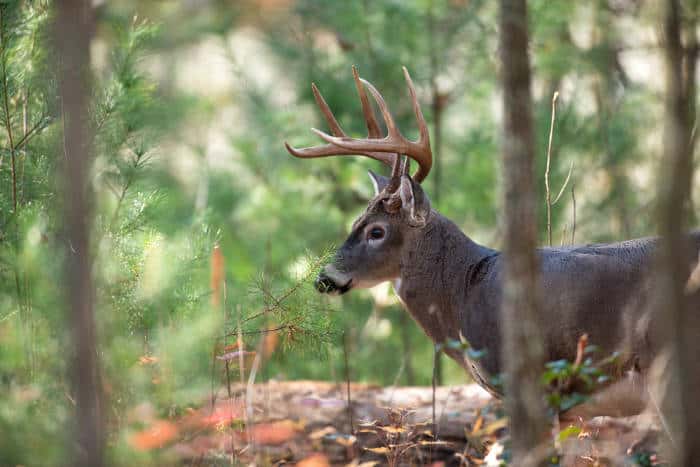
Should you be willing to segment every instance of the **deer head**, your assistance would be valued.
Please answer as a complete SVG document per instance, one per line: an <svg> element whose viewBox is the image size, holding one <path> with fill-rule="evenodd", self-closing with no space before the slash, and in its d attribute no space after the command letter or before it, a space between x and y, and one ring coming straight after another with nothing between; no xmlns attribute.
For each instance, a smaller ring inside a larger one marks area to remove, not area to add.
<svg viewBox="0 0 700 467"><path fill-rule="evenodd" d="M401 252L408 245L416 245L431 215L430 203L420 184L429 173L432 163L428 129L420 108L412 81L405 66L403 70L419 129L419 139L411 142L400 133L382 96L372 84L359 77L357 70L353 66L353 74L368 131L367 138L359 139L350 138L344 133L327 104L314 84L312 88L316 101L328 124L333 135L312 128L327 144L297 150L285 142L286 149L295 157L308 158L354 155L361 155L380 161L392 169L389 177L369 172L375 191L375 196L371 199L365 212L354 222L350 235L336 253L334 261L323 269L316 282L317 289L324 293L344 293L353 288L367 288L399 277ZM365 86L371 93L383 117L387 130L387 135L383 137L373 109L365 91ZM410 159L417 162L419 167L414 176L410 174Z"/></svg>

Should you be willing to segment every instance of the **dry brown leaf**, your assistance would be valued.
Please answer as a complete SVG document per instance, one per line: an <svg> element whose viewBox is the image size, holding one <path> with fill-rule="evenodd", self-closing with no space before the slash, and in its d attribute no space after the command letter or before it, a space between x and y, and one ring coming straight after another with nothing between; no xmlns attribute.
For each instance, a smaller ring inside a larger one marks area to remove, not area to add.
<svg viewBox="0 0 700 467"><path fill-rule="evenodd" d="M129 442L136 450L145 451L162 447L177 437L178 433L178 429L176 425L168 421L160 420L153 422L150 427L131 436Z"/></svg>
<svg viewBox="0 0 700 467"><path fill-rule="evenodd" d="M506 428L508 424L508 420L507 416L497 420L489 424L478 432L473 434L479 436L490 435L503 428Z"/></svg>
<svg viewBox="0 0 700 467"><path fill-rule="evenodd" d="M346 467L375 467L380 464L378 463L380 462L374 461L361 462L357 459L354 459L353 461L346 465Z"/></svg>
<svg viewBox="0 0 700 467"><path fill-rule="evenodd" d="M471 435L476 433L482 428L484 420L483 416L479 416L474 423L473 427L471 431Z"/></svg>
<svg viewBox="0 0 700 467"><path fill-rule="evenodd" d="M217 403L213 411L209 409L203 409L191 415L188 425L191 425L203 428L213 428L219 426L226 426L237 420L243 420L245 408L243 401L235 401L225 400Z"/></svg>
<svg viewBox="0 0 700 467"><path fill-rule="evenodd" d="M302 428L299 424L289 420L283 420L274 422L257 424L250 428L249 433L254 439L256 443L263 445L277 445L282 444L296 437L300 432ZM244 436L249 431L243 431Z"/></svg>
<svg viewBox="0 0 700 467"><path fill-rule="evenodd" d="M424 446L450 446L453 444L445 441L427 441L423 440L425 441L418 441L417 445L418 444Z"/></svg>
<svg viewBox="0 0 700 467"><path fill-rule="evenodd" d="M390 449L386 447L377 447L375 448L363 448L366 450L372 452L376 454L386 454L390 453Z"/></svg>
<svg viewBox="0 0 700 467"><path fill-rule="evenodd" d="M403 433L407 431L404 427L396 426L378 426L376 428L385 432L390 433L395 433L393 434L399 433Z"/></svg>
<svg viewBox="0 0 700 467"><path fill-rule="evenodd" d="M297 463L297 467L330 467L330 463L328 457L323 454L319 453L315 453L301 460Z"/></svg>

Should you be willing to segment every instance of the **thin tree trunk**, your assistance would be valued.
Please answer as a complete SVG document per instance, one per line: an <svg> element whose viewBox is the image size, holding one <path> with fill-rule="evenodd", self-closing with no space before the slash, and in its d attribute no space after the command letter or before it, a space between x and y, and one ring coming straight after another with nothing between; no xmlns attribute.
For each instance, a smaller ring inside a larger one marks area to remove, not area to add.
<svg viewBox="0 0 700 467"><path fill-rule="evenodd" d="M70 324L73 348L71 354L70 370L76 405L76 440L71 440L70 445L76 446L72 465L98 467L103 465L103 438L95 321L93 305L94 292L90 269L90 205L89 201L90 141L88 121L88 100L90 93L90 39L92 31L92 23L90 2L86 0L64 0L56 2L57 10L53 42L57 44L60 94L62 99L65 147L62 190L64 194L63 204L66 239L65 244L65 258L67 297L67 320Z"/></svg>
<svg viewBox="0 0 700 467"><path fill-rule="evenodd" d="M684 92L689 113L688 120L688 126L691 132L689 152L692 164L692 160L694 156L697 138L697 129L696 94L697 86L696 81L698 54L700 52L697 35L698 15L700 12L700 2L696 0L689 1L686 9L688 17L684 23L683 34L685 41L684 69L683 73L684 83ZM697 221L691 190L689 197L688 225L695 225Z"/></svg>
<svg viewBox="0 0 700 467"><path fill-rule="evenodd" d="M540 337L538 311L541 301L538 274L539 267L535 252L537 242L536 217L536 199L533 181L534 175L534 144L528 49L527 9L525 0L500 0L500 47L504 101L503 161L505 223L504 256L505 260L504 295L502 314L503 347L502 352L505 370L506 409L509 415L514 465L529 466L544 464L537 448L547 432L547 424L541 388L539 384L543 363L543 351Z"/></svg>
<svg viewBox="0 0 700 467"><path fill-rule="evenodd" d="M413 358L412 351L413 346L412 346L410 333L411 331L410 326L414 324L409 321L409 315L402 308L399 312L399 318L401 334L402 348L405 361L405 367L406 383L409 387L415 385L415 375L412 363Z"/></svg>
<svg viewBox="0 0 700 467"><path fill-rule="evenodd" d="M663 239L660 254L660 270L658 275L657 306L655 312L664 315L658 322L665 323L664 336L671 353L670 367L672 372L664 406L670 424L673 443L674 465L690 466L700 457L700 413L697 409L697 385L699 381L697 358L700 353L700 343L697 338L698 328L697 310L689 308L684 292L684 286L689 270L688 265L692 260L684 233L687 221L692 178L691 127L691 111L688 104L695 100L685 93L695 89L695 83L684 82L684 52L681 42L681 8L679 0L668 0L665 4L663 26L666 66L666 95L665 106L664 153L658 196L658 212L659 232ZM686 73L685 79L694 79L695 72Z"/></svg>
<svg viewBox="0 0 700 467"><path fill-rule="evenodd" d="M427 21L429 45L430 80L431 92L431 103L433 118L432 153L433 153L433 194L432 199L437 210L440 206L442 178L442 118L443 108L437 86L438 60L437 54L440 49L436 41L436 28L434 10L434 4L432 0L429 2ZM436 355L434 360L435 368L434 374L437 385L442 385L444 380L443 373L443 362L442 351Z"/></svg>

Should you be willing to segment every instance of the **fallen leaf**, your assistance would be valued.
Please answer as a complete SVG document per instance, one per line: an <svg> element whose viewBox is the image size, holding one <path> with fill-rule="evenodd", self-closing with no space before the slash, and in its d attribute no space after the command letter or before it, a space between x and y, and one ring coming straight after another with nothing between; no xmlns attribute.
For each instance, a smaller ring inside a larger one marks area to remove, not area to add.
<svg viewBox="0 0 700 467"><path fill-rule="evenodd" d="M227 400L217 404L213 411L210 409L203 409L194 415L194 422L191 424L204 428L212 428L218 426L226 426L235 421L244 419L244 406L242 402L238 401L231 402Z"/></svg>
<svg viewBox="0 0 700 467"><path fill-rule="evenodd" d="M376 448L364 448L365 450L378 454L386 454L390 453L390 452L389 448L385 447L378 447Z"/></svg>
<svg viewBox="0 0 700 467"><path fill-rule="evenodd" d="M282 444L296 437L301 430L301 425L290 420L283 420L281 421L256 424L248 430L241 432L246 436L249 432L257 444L266 445L277 445Z"/></svg>
<svg viewBox="0 0 700 467"><path fill-rule="evenodd" d="M407 431L404 427L396 426L378 426L376 428L385 432L390 433L396 434L399 433L403 433Z"/></svg>
<svg viewBox="0 0 700 467"><path fill-rule="evenodd" d="M449 446L452 444L451 443L444 441L419 441L418 444L424 446Z"/></svg>
<svg viewBox="0 0 700 467"><path fill-rule="evenodd" d="M297 464L298 467L330 467L330 463L328 458L323 454L319 453L315 453L299 461Z"/></svg>
<svg viewBox="0 0 700 467"><path fill-rule="evenodd" d="M178 433L178 429L176 425L167 421L160 420L154 422L150 427L131 436L130 443L136 450L146 451L162 447L177 437Z"/></svg>
<svg viewBox="0 0 700 467"><path fill-rule="evenodd" d="M473 434L479 436L490 435L501 429L506 428L508 424L508 420L507 416L497 420L489 424L478 432Z"/></svg>
<svg viewBox="0 0 700 467"><path fill-rule="evenodd" d="M376 467L379 463L380 462L374 461L361 462L357 459L355 459L345 466L347 467Z"/></svg>
<svg viewBox="0 0 700 467"><path fill-rule="evenodd" d="M471 434L475 434L476 433L482 428L484 419L482 416L479 416L474 423L471 433Z"/></svg>

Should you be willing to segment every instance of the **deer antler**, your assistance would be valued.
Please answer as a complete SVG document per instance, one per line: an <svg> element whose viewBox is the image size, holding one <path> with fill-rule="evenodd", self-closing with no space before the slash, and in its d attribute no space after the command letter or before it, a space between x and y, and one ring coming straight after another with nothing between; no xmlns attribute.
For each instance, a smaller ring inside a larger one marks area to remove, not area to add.
<svg viewBox="0 0 700 467"><path fill-rule="evenodd" d="M384 99L372 84L359 77L357 70L353 66L353 74L360 98L368 130L368 138L360 139L349 138L342 130L330 109L314 84L311 85L318 105L325 117L333 136L314 128L311 129L329 144L300 149L295 149L285 142L286 149L295 157L306 158L324 157L340 155L363 155L381 161L392 168L392 182L396 181L401 171L401 153L418 162L419 168L414 177L417 182L421 182L429 173L432 163L432 155L430 147L428 128L421 111L413 84L407 69L403 67L404 74L419 128L419 139L414 142L405 138L398 129ZM364 89L364 85L370 90L381 112L387 128L387 136L380 139L381 131Z"/></svg>

